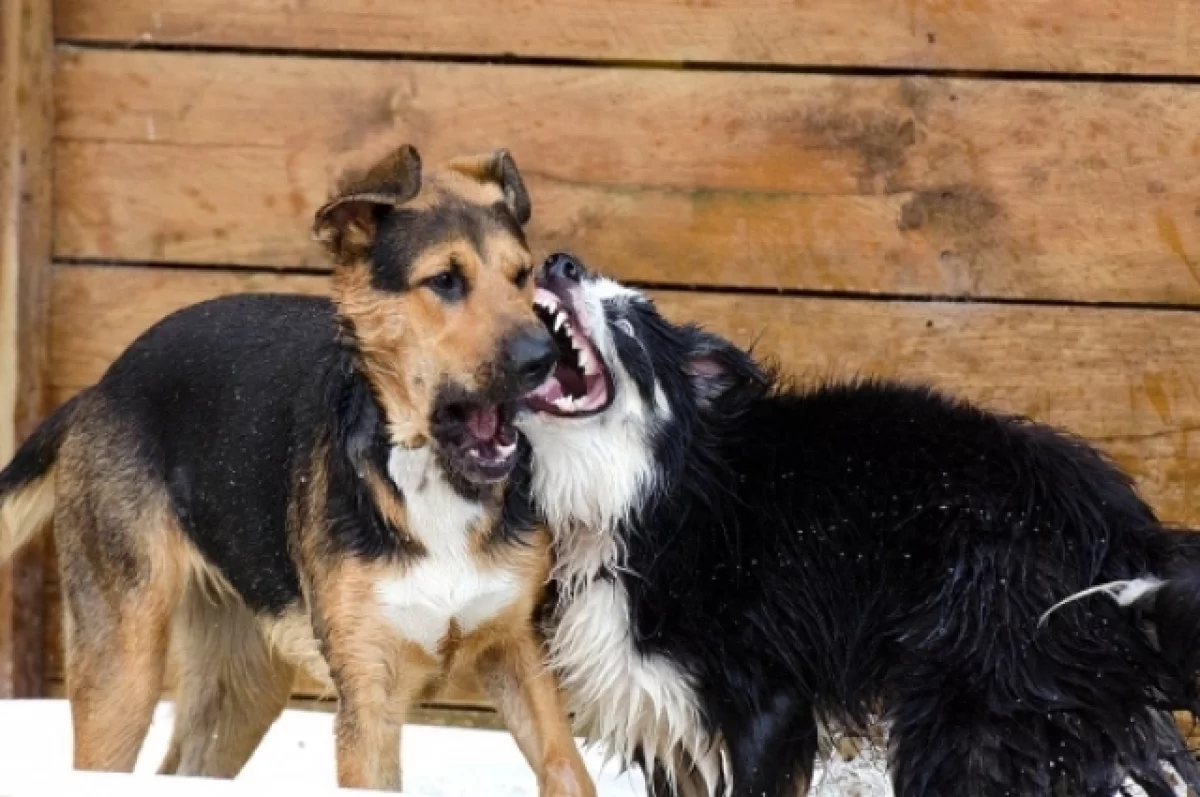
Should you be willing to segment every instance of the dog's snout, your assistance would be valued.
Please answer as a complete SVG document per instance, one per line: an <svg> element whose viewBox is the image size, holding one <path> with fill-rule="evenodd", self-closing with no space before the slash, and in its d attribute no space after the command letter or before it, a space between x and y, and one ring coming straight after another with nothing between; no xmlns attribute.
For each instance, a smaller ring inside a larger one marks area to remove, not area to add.
<svg viewBox="0 0 1200 797"><path fill-rule="evenodd" d="M518 390L523 393L533 389L543 382L556 364L558 356L557 348L553 340L545 328L540 326L519 332L509 341L506 350L506 358L509 370L517 384Z"/></svg>
<svg viewBox="0 0 1200 797"><path fill-rule="evenodd" d="M561 253L556 253L549 256L545 263L544 268L546 277L566 280L577 283L581 281L587 273L583 265L569 254Z"/></svg>

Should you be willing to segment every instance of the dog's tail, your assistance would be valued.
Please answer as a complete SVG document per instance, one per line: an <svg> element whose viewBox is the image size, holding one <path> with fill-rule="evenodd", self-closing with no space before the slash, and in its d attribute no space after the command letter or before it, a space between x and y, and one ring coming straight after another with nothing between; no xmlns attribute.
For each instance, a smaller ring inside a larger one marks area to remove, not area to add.
<svg viewBox="0 0 1200 797"><path fill-rule="evenodd" d="M68 428L75 403L74 398L61 406L44 421L37 428L18 450L10 463L0 474L0 562L5 561L34 536L48 525L53 513L55 488L54 474L59 448Z"/></svg>
<svg viewBox="0 0 1200 797"><path fill-rule="evenodd" d="M1136 578L1103 583L1073 594L1053 606L1042 615L1042 623L1063 606L1092 595L1105 594L1123 608L1136 611L1153 624L1155 643L1163 658L1177 673L1192 682L1200 678L1200 531L1188 531L1159 529L1168 562L1161 573L1142 575Z"/></svg>

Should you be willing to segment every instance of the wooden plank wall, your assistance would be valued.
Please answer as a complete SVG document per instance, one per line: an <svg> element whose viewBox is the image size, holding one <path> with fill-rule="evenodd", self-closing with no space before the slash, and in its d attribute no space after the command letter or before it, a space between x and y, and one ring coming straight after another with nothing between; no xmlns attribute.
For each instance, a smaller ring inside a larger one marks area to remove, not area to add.
<svg viewBox="0 0 1200 797"><path fill-rule="evenodd" d="M0 0L0 462L7 462L18 444L39 422L45 400L43 389L46 366L46 327L51 270L51 175L54 49L51 10L44 0ZM32 697L44 692L45 667L43 581L49 572L46 539L35 539L0 569L0 697Z"/></svg>
<svg viewBox="0 0 1200 797"><path fill-rule="evenodd" d="M823 2L693 0L423 0L391 4L365 0L57 0L54 276L47 380L56 402L91 382L134 335L171 309L217 294L261 290L324 291L326 264L308 240L309 221L344 161L385 141L416 143L430 159L505 145L513 151L535 198L532 242L539 253L568 247L615 276L648 287L674 316L699 319L742 342L755 341L801 379L864 372L928 379L987 404L1069 427L1113 452L1167 519L1200 525L1200 20L1200 5L1172 0L827 0ZM47 641L57 668L56 626Z"/></svg>

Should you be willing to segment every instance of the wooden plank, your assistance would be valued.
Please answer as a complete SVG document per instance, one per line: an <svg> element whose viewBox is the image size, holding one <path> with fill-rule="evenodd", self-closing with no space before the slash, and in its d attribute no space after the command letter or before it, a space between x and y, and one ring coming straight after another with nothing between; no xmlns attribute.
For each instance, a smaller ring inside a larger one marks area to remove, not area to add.
<svg viewBox="0 0 1200 797"><path fill-rule="evenodd" d="M405 720L409 724L462 727L501 731L506 730L504 723L491 706L440 702L433 704L427 704L410 711ZM337 704L335 700L322 700L298 695L289 702L289 708L326 712L336 711Z"/></svg>
<svg viewBox="0 0 1200 797"><path fill-rule="evenodd" d="M588 0L501 2L497 0L411 0L390 3L365 0L133 0L116 4L95 0L58 0L60 38L133 44L141 42L257 47L679 62L689 61L812 66L854 66L1121 73L1197 73L1200 69L1200 7L1180 0L972 0L825 0L809 3L780 0Z"/></svg>
<svg viewBox="0 0 1200 797"><path fill-rule="evenodd" d="M1064 426L1103 445L1120 459L1166 518L1200 526L1200 312L928 302L811 299L663 291L654 294L669 315L699 320L743 343L759 340L758 350L779 360L785 371L803 378L853 374L885 374L932 381L985 404ZM323 293L326 280L320 277L109 267L58 267L54 273L48 380L59 400L98 379L107 364L150 322L178 307L216 295L253 289Z"/></svg>
<svg viewBox="0 0 1200 797"><path fill-rule="evenodd" d="M342 164L386 143L408 140L427 148L427 160L504 145L513 150L534 194L533 240L544 250L569 247L626 279L665 284L728 285L806 290L1186 304L1200 301L1200 174L1193 166L1200 149L1200 92L1193 86L844 77L441 64L134 52L73 52L60 58L56 254L64 257L272 267L325 265L308 232L312 212L325 198Z"/></svg>
<svg viewBox="0 0 1200 797"><path fill-rule="evenodd" d="M45 322L48 299L51 241L51 143L53 120L52 82L53 44L50 5L42 0L0 0L0 462L7 462L18 443L33 429L43 410L42 375L45 363ZM38 538L0 569L0 697L40 696L44 689L42 578L44 561L44 541Z"/></svg>

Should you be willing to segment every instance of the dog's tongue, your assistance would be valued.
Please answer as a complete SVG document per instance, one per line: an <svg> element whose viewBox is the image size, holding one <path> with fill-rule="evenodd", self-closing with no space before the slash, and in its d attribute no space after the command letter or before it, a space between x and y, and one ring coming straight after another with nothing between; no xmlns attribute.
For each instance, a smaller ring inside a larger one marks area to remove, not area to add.
<svg viewBox="0 0 1200 797"><path fill-rule="evenodd" d="M479 440L490 440L496 435L499 425L499 414L495 405L473 411L468 418L468 428L472 436Z"/></svg>
<svg viewBox="0 0 1200 797"><path fill-rule="evenodd" d="M557 377L557 372L550 376L540 385L527 396L552 403L564 395L564 389L562 383Z"/></svg>

